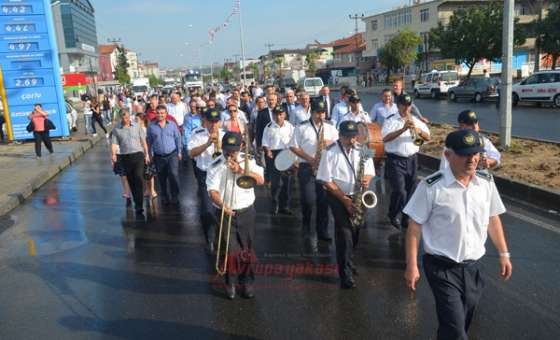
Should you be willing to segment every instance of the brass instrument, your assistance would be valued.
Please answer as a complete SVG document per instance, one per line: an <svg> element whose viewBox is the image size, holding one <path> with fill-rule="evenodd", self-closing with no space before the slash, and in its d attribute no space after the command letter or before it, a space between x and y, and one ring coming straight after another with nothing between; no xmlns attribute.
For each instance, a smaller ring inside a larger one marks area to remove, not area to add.
<svg viewBox="0 0 560 340"><path fill-rule="evenodd" d="M477 167L478 170L488 170L486 167L486 163L485 161L487 157L487 153L484 151L480 153L480 158ZM482 148L483 147L484 149L485 144L483 136L479 133L480 139L480 143Z"/></svg>
<svg viewBox="0 0 560 340"><path fill-rule="evenodd" d="M224 186L224 192L222 196L222 206L218 238L217 244L216 257L215 268L218 275L222 276L226 274L227 270L228 261L229 255L229 248L231 231L232 221L232 215L228 215L227 226L227 230L226 235L223 235L223 228L225 219L226 209L226 200L225 202L229 182L231 182L230 187L230 193L228 205L231 206L233 203L235 196L235 189L233 179L235 178L235 174L227 168L226 176L226 180ZM224 256L222 261L220 261L220 256L222 244L222 241L225 236L225 249ZM234 176L230 179L228 179L230 173ZM223 266L220 268L220 262L223 262Z"/></svg>
<svg viewBox="0 0 560 340"><path fill-rule="evenodd" d="M218 136L214 142L214 151L212 155L212 158L215 159L219 157L222 153L221 146L221 141L219 137L219 131L217 134Z"/></svg>
<svg viewBox="0 0 560 340"><path fill-rule="evenodd" d="M318 142L315 155L314 156L314 162L312 165L313 176L316 176L318 171L319 166L322 154L326 147L326 142L324 134L324 124L322 121L320 128Z"/></svg>
<svg viewBox="0 0 560 340"><path fill-rule="evenodd" d="M248 134L245 134L245 150L244 167L244 171L243 175L236 179L236 184L243 189L250 189L256 187L256 180L250 174L250 161L249 148L250 142Z"/></svg>
<svg viewBox="0 0 560 340"><path fill-rule="evenodd" d="M419 146L420 146L424 144L424 140L416 130L416 127L414 126L410 128L410 131L413 142L414 145ZM408 119L412 122L413 122L413 119L411 115L409 115Z"/></svg>
<svg viewBox="0 0 560 340"><path fill-rule="evenodd" d="M359 124L358 126L363 132L361 133L366 133L366 142L361 144L360 155L360 160L354 190L354 194L352 198L352 204L354 209L354 213L350 218L351 225L354 230L358 229L364 224L366 208L369 209L374 208L377 204L377 197L374 192L362 186L362 180L364 176L365 167L366 163L369 159L374 157L373 152L368 148L369 140L369 133L367 130L367 126L363 124Z"/></svg>

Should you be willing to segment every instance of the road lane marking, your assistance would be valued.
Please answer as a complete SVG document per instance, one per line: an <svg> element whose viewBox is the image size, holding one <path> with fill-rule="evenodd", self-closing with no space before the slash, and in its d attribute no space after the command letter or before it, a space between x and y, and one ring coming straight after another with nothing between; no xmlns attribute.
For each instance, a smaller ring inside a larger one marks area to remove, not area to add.
<svg viewBox="0 0 560 340"><path fill-rule="evenodd" d="M507 213L506 214L523 221L537 226L555 233L560 234L560 227L552 225L534 218L530 217L514 211L507 211Z"/></svg>

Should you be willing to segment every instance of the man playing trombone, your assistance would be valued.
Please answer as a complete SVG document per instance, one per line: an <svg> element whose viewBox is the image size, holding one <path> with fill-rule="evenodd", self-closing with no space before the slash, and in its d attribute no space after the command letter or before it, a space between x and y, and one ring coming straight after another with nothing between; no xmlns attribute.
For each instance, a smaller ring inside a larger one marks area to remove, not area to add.
<svg viewBox="0 0 560 340"><path fill-rule="evenodd" d="M220 229L218 233L218 239L216 268L219 274L223 274L225 279L226 292L228 299L234 299L236 294L236 284L232 276L236 274L241 296L249 299L254 297L254 289L252 285L255 279L254 272L254 265L256 258L254 250L255 236L255 221L256 213L253 205L255 200L254 185L264 185L263 168L257 165L254 159L248 155L240 153L242 139L240 134L228 131L222 138L222 154L208 167L206 182L209 197L219 213ZM222 261L220 261L221 254L220 247L226 251Z"/></svg>

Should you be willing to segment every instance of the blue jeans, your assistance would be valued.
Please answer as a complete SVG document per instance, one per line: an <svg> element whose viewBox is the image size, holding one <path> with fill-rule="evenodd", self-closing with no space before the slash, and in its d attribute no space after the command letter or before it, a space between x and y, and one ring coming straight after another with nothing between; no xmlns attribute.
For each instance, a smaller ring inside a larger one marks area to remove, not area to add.
<svg viewBox="0 0 560 340"><path fill-rule="evenodd" d="M91 133L92 121L92 115L84 115L85 123L85 133L86 135Z"/></svg>
<svg viewBox="0 0 560 340"><path fill-rule="evenodd" d="M154 160L157 171L157 175L160 193L162 201L170 201L174 203L178 201L179 187L179 162L177 153L176 151L166 155L154 155Z"/></svg>

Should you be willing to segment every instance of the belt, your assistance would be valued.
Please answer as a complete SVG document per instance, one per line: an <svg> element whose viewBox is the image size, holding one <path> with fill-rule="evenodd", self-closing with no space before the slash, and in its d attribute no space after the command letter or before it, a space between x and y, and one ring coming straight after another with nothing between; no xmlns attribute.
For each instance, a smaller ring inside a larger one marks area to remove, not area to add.
<svg viewBox="0 0 560 340"><path fill-rule="evenodd" d="M237 209L233 210L236 214L241 214L246 212L252 208L254 206L252 205L249 206L241 209Z"/></svg>
<svg viewBox="0 0 560 340"><path fill-rule="evenodd" d="M400 159L401 159L405 160L410 158L416 155L416 154L411 155L407 157L398 155L393 153L386 153L387 158Z"/></svg>
<svg viewBox="0 0 560 340"><path fill-rule="evenodd" d="M429 261L437 265L445 267L460 267L469 266L477 263L479 261L475 260L465 260L461 262L455 262L455 261L444 256L428 254L425 254L424 257Z"/></svg>
<svg viewBox="0 0 560 340"><path fill-rule="evenodd" d="M178 150L175 150L167 154L154 154L155 157L166 158L178 152L176 151Z"/></svg>

